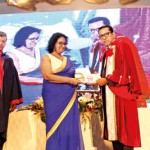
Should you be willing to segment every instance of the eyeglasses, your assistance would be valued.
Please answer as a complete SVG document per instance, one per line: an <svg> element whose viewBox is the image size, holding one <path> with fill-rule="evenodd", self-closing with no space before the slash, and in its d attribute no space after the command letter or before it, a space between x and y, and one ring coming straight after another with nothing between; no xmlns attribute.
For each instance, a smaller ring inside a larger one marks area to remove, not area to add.
<svg viewBox="0 0 150 150"><path fill-rule="evenodd" d="M98 28L93 29L95 28L89 30L92 32L92 33L96 31L97 32L98 32Z"/></svg>
<svg viewBox="0 0 150 150"><path fill-rule="evenodd" d="M63 45L65 46L69 43L64 42L57 42L58 44L62 46Z"/></svg>
<svg viewBox="0 0 150 150"><path fill-rule="evenodd" d="M109 36L111 32L107 32L99 36L100 39L105 39Z"/></svg>
<svg viewBox="0 0 150 150"><path fill-rule="evenodd" d="M29 40L33 41L38 40L39 37L35 38L35 37L31 38L26 38Z"/></svg>

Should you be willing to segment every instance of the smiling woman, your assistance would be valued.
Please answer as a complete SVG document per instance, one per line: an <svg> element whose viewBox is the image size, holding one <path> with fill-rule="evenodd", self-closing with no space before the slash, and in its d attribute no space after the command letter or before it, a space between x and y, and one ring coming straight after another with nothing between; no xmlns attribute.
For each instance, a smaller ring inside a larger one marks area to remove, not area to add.
<svg viewBox="0 0 150 150"><path fill-rule="evenodd" d="M37 99L41 94L42 82L43 80L42 75L40 71L41 53L39 47L38 49L37 44L41 31L40 29L30 26L25 26L21 28L20 28L15 35L13 43L13 45L15 48L9 51L8 50L8 54L13 60L19 75L19 79L21 83L21 87L23 92L24 102L25 104L29 102L27 101L31 101Z"/></svg>
<svg viewBox="0 0 150 150"><path fill-rule="evenodd" d="M78 79L74 78L75 70L73 65L70 59L61 54L65 51L68 38L66 35L57 32L52 35L48 43L48 47L47 49L49 53L43 56L41 65L41 69L44 79L43 84L42 95L44 102L44 106L46 117L46 140L47 138L46 146L46 150L60 150L60 146L62 150L84 150L83 142L81 132L79 113L78 109L77 94L76 89L77 91L77 85L82 82Z"/></svg>
<svg viewBox="0 0 150 150"><path fill-rule="evenodd" d="M22 28L16 33L13 44L15 47L16 48L8 52L9 56L13 58L14 62L21 79L21 77L23 73L27 73L32 71L38 68L40 64L40 52L38 48L36 47L39 37L41 30L30 26L26 26ZM24 63L25 61L27 62L25 63ZM27 61L25 60L29 60Z"/></svg>

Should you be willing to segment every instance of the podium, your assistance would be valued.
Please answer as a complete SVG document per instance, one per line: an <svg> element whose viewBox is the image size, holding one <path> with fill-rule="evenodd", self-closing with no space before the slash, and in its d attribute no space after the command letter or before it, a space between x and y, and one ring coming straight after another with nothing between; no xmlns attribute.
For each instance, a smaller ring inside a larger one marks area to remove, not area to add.
<svg viewBox="0 0 150 150"><path fill-rule="evenodd" d="M21 111L15 111L10 113L9 120L7 136L7 140L4 145L3 150L45 150L46 140L46 130L45 123L42 122L39 114L35 115L33 111L27 110L23 110ZM82 133L85 147L85 150L112 150L108 148L107 147L108 141L103 141L100 136L100 125L98 121L97 123L93 120L98 119L99 119L98 115L94 114L93 116L90 112L84 114L84 116L86 120L86 122L84 122L81 118L82 123L81 124ZM101 147L104 147L101 149L96 146L99 145L99 143ZM87 118L87 114L89 118L88 120ZM103 149L105 146L107 148ZM79 116L83 117L82 115ZM93 129L94 133L92 131ZM94 143L92 142L95 141Z"/></svg>
<svg viewBox="0 0 150 150"><path fill-rule="evenodd" d="M3 148L3 150L45 150L46 136L46 132L45 123L42 122L39 114L37 114L35 115L33 111L28 110L25 110L21 111L15 111L10 113L9 117L9 121L7 135L7 140L4 145Z"/></svg>
<svg viewBox="0 0 150 150"><path fill-rule="evenodd" d="M4 145L3 150L45 150L46 140L45 123L42 122L39 114L35 115L33 111L28 110L25 110L21 111L15 111L10 113L9 120L7 136L7 140ZM113 150L111 142L103 140L101 136L102 136L102 129L103 123L100 119L99 115L95 113L87 112L83 114L80 114L81 122L81 126L83 137L85 148L85 150ZM150 118L149 120L150 112L150 108L138 108L140 125L141 137L142 147L140 148L134 148L134 150L149 150L150 146ZM85 120L83 120L83 117L85 117Z"/></svg>

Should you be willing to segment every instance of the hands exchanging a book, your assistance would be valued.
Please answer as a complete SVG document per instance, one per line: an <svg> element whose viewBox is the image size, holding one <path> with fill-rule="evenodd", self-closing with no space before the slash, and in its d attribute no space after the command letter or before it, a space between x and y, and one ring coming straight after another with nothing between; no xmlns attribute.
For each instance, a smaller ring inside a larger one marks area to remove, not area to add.
<svg viewBox="0 0 150 150"><path fill-rule="evenodd" d="M107 84L107 82L106 78L101 78L99 74L88 74L76 73L75 76L75 78L79 79L81 82L80 81L81 84L92 85L97 85L102 86Z"/></svg>

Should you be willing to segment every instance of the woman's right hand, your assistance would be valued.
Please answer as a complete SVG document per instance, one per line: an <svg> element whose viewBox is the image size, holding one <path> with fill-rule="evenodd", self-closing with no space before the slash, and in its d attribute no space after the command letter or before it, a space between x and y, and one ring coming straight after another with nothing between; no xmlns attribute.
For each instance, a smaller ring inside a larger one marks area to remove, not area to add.
<svg viewBox="0 0 150 150"><path fill-rule="evenodd" d="M75 78L70 78L70 79L69 83L75 85L77 85L81 83L81 81L79 79Z"/></svg>

